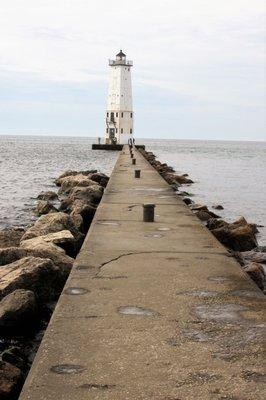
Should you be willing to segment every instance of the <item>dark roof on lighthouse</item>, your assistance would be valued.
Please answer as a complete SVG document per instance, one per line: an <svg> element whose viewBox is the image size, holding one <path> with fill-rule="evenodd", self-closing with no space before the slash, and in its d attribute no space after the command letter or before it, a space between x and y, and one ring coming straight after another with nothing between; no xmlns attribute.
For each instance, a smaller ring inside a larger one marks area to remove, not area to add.
<svg viewBox="0 0 266 400"><path fill-rule="evenodd" d="M115 56L117 57L121 57L121 58L126 56L122 51L121 49L120 52Z"/></svg>

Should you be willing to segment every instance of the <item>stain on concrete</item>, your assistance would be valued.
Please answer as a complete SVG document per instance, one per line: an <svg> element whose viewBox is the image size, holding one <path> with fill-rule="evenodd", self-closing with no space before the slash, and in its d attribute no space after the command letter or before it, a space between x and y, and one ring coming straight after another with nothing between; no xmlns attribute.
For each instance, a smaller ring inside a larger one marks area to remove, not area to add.
<svg viewBox="0 0 266 400"><path fill-rule="evenodd" d="M160 238L164 237L164 235L157 233L152 233L148 234L145 234L144 237L149 237Z"/></svg>
<svg viewBox="0 0 266 400"><path fill-rule="evenodd" d="M155 316L159 314L155 311L150 309L137 306L130 305L128 306L123 306L118 308L118 312L121 314L126 315L130 315L147 316Z"/></svg>
<svg viewBox="0 0 266 400"><path fill-rule="evenodd" d="M214 374L210 374L206 372L197 372L195 373L190 373L187 378L177 383L176 387L180 387L185 385L198 384L203 384L211 382L213 382L220 379L221 377L220 375Z"/></svg>
<svg viewBox="0 0 266 400"><path fill-rule="evenodd" d="M95 279L105 279L110 280L123 279L127 279L128 277L124 275L114 276L108 276L98 275L92 278Z"/></svg>
<svg viewBox="0 0 266 400"><path fill-rule="evenodd" d="M79 287L70 287L64 290L64 294L71 295L82 295L90 292L91 291L85 288Z"/></svg>
<svg viewBox="0 0 266 400"><path fill-rule="evenodd" d="M219 296L221 293L219 292L203 290L197 290L193 291L186 291L176 292L177 295L183 295L196 297L205 298L211 298Z"/></svg>
<svg viewBox="0 0 266 400"><path fill-rule="evenodd" d="M120 225L120 223L116 221L104 220L99 220L98 219L97 224L103 225L118 226Z"/></svg>
<svg viewBox="0 0 266 400"><path fill-rule="evenodd" d="M204 332L199 330L193 329L187 329L189 330L185 330L182 332L184 336L185 337L190 340L197 342L209 342L213 340L213 339L211 336Z"/></svg>
<svg viewBox="0 0 266 400"><path fill-rule="evenodd" d="M256 290L257 291L249 290L242 289L240 290L235 290L228 293L229 294L233 296L237 296L250 298L254 298L265 299L265 296L262 291L261 293Z"/></svg>
<svg viewBox="0 0 266 400"><path fill-rule="evenodd" d="M195 307L194 311L198 318L202 320L214 320L218 322L236 322L245 318L239 314L242 311L247 311L248 308L237 304L229 303L227 304L223 304L207 305L203 304Z"/></svg>
<svg viewBox="0 0 266 400"><path fill-rule="evenodd" d="M79 387L79 388L91 390L108 390L112 389L116 387L116 385L106 384L87 383L86 383L80 386Z"/></svg>
<svg viewBox="0 0 266 400"><path fill-rule="evenodd" d="M236 361L241 358L241 355L239 355L232 353L228 351L229 352L223 351L220 351L212 353L212 357L214 358L224 360L222 361L232 362Z"/></svg>
<svg viewBox="0 0 266 400"><path fill-rule="evenodd" d="M58 374L77 374L82 372L87 369L85 367L81 365L71 364L58 364L60 365L55 365L50 368L51 372Z"/></svg>
<svg viewBox="0 0 266 400"><path fill-rule="evenodd" d="M177 347L180 346L181 343L175 338L167 338L165 342L167 342L165 343L173 347Z"/></svg>
<svg viewBox="0 0 266 400"><path fill-rule="evenodd" d="M209 277L208 280L211 281L218 283L231 282L231 281L230 277L220 276L215 276L213 277Z"/></svg>
<svg viewBox="0 0 266 400"><path fill-rule="evenodd" d="M251 371L247 370L242 372L242 378L247 381L254 381L260 383L266 383L266 374L259 372L255 371Z"/></svg>
<svg viewBox="0 0 266 400"><path fill-rule="evenodd" d="M86 271L94 269L95 267L91 265L76 265L75 268L76 270L81 271Z"/></svg>

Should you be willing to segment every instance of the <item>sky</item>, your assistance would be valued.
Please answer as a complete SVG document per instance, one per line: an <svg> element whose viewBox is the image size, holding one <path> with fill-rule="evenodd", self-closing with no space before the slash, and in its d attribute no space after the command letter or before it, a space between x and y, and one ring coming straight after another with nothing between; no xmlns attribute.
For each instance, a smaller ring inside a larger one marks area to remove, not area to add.
<svg viewBox="0 0 266 400"><path fill-rule="evenodd" d="M241 140L266 140L265 93L265 5L264 0L98 0L0 0L0 134L94 136L104 136L109 72L108 59L112 59L121 48L133 62L132 77L136 137L188 139Z"/></svg>

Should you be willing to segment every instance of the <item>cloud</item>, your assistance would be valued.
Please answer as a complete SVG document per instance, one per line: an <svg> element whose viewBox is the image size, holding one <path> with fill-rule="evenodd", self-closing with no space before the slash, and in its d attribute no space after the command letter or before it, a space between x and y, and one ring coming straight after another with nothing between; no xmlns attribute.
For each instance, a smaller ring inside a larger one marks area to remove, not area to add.
<svg viewBox="0 0 266 400"><path fill-rule="evenodd" d="M34 82L37 88L44 81L60 90L57 84L69 85L73 89L75 85L107 85L108 73L107 60L115 55L121 46L134 62L133 75L135 104L138 105L138 95L142 96L149 93L149 88L166 100L162 107L171 109L175 102L208 107L211 103L225 114L230 112L231 107L237 108L242 107L243 114L247 112L248 107L262 109L264 78L263 74L264 58L263 52L264 0L233 0L229 1L211 0L161 0L157 3L152 0L133 1L125 0L100 0L93 2L86 0L2 0L0 15L0 86L9 77L15 76L26 82ZM243 126L234 122L234 129L242 131ZM260 119L264 117L260 111ZM142 91L143 86L148 90ZM106 106L103 100L102 107Z"/></svg>

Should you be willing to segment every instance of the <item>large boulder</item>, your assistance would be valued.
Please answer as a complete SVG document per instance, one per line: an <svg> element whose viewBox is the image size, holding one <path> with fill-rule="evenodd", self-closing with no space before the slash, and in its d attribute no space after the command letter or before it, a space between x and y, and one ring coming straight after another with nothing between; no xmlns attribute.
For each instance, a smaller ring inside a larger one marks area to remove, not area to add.
<svg viewBox="0 0 266 400"><path fill-rule="evenodd" d="M25 231L23 228L14 228L10 229L5 229L0 231L0 249L12 246L18 246L22 236L24 235Z"/></svg>
<svg viewBox="0 0 266 400"><path fill-rule="evenodd" d="M82 244L84 238L84 234L79 231L75 225L73 219L68 214L61 212L56 213L52 213L41 216L35 223L32 227L29 228L22 237L21 241L27 240L36 237L46 235L52 233L58 232L64 230L69 230L73 236L75 240L73 248L73 253L68 255L72 256L76 255L80 248Z"/></svg>
<svg viewBox="0 0 266 400"><path fill-rule="evenodd" d="M19 260L1 267L0 270L0 299L17 289L24 289L33 291L39 303L47 302L55 298L61 291L65 282L65 275L59 267L55 266L53 262L49 259L45 259L36 257L26 257Z"/></svg>
<svg viewBox="0 0 266 400"><path fill-rule="evenodd" d="M237 252L234 254L237 258L242 260L241 264L243 265L247 264L251 262L254 262L262 264L266 264L266 252L257 251L255 250L250 250L252 251L238 252Z"/></svg>
<svg viewBox="0 0 266 400"><path fill-rule="evenodd" d="M56 179L55 178L55 183L57 186L61 186L62 180L62 179L66 177L78 175L78 174L89 175L95 173L97 173L97 170L78 171L69 170L68 170L64 172Z"/></svg>
<svg viewBox="0 0 266 400"><path fill-rule="evenodd" d="M20 369L9 363L0 360L0 399L3 400L13 400L18 397L17 396L22 385L22 374L20 370Z"/></svg>
<svg viewBox="0 0 266 400"><path fill-rule="evenodd" d="M174 173L169 172L165 172L167 173L162 174L163 178L171 185L176 183L183 184L189 184L193 183L193 181L185 176L186 175L178 175Z"/></svg>
<svg viewBox="0 0 266 400"><path fill-rule="evenodd" d="M26 250L23 249L19 247L7 247L9 248L0 249L0 266L7 265L5 264L9 264L22 258L27 256Z"/></svg>
<svg viewBox="0 0 266 400"><path fill-rule="evenodd" d="M265 272L263 266L256 262L251 262L251 263L244 267L244 270L257 285L261 290L264 290L265 282Z"/></svg>
<svg viewBox="0 0 266 400"><path fill-rule="evenodd" d="M221 219L214 218L210 218L207 222L207 228L212 231L214 229L215 229L227 226L230 225L227 222Z"/></svg>
<svg viewBox="0 0 266 400"><path fill-rule="evenodd" d="M80 173L76 175L71 175L60 179L56 184L60 185L59 194L68 194L73 187L78 186L84 187L91 186L97 184L96 182L90 179L88 175L85 175L81 173Z"/></svg>
<svg viewBox="0 0 266 400"><path fill-rule="evenodd" d="M52 191L47 191L45 192L41 192L37 197L38 201L39 200L54 201L58 199L58 196L56 192Z"/></svg>
<svg viewBox="0 0 266 400"><path fill-rule="evenodd" d="M222 210L225 208L220 204L216 204L211 206L213 207L211 208L218 210Z"/></svg>
<svg viewBox="0 0 266 400"><path fill-rule="evenodd" d="M36 305L35 296L33 292L29 290L18 289L5 296L0 302L0 329L5 332L12 333L17 335L19 331L27 329L27 323L33 320L36 312Z"/></svg>
<svg viewBox="0 0 266 400"><path fill-rule="evenodd" d="M73 253L75 248L75 239L71 232L67 230L57 232L48 234L49 235L44 235L22 241L20 246L22 249L27 251L27 255L32 255L45 258L50 258L54 263L56 265L64 269L67 274L69 273L73 264L74 259L66 255Z"/></svg>
<svg viewBox="0 0 266 400"><path fill-rule="evenodd" d="M73 265L74 259L65 254L65 251L57 245L40 240L38 238L34 238L23 242L21 247L12 247L4 249L0 249L0 266L4 265L9 264L22 258L29 256L45 258L51 259L55 265L61 268L67 277Z"/></svg>
<svg viewBox="0 0 266 400"><path fill-rule="evenodd" d="M109 177L103 173L97 172L95 173L94 173L89 176L91 180L97 182L100 186L105 187L106 187L109 180Z"/></svg>
<svg viewBox="0 0 266 400"><path fill-rule="evenodd" d="M38 216L44 215L49 213L56 212L58 211L50 201L45 200L41 200L37 202L36 209L35 211Z"/></svg>
<svg viewBox="0 0 266 400"><path fill-rule="evenodd" d="M242 226L234 227L229 225L214 229L211 231L218 240L227 247L232 250L237 251L246 251L251 250L257 246L257 242L253 227L248 224Z"/></svg>
<svg viewBox="0 0 266 400"><path fill-rule="evenodd" d="M70 191L69 196L70 202L72 202L76 200L82 200L88 204L90 204L95 205L99 203L102 197L103 193L103 187L95 183L93 186L85 187L75 187Z"/></svg>
<svg viewBox="0 0 266 400"><path fill-rule="evenodd" d="M83 233L87 232L92 221L95 213L96 212L96 208L90 204L88 204L81 200L76 200L72 203L71 207L71 211L70 215L73 219L74 220L76 225Z"/></svg>

